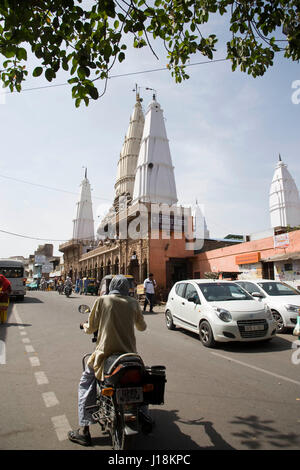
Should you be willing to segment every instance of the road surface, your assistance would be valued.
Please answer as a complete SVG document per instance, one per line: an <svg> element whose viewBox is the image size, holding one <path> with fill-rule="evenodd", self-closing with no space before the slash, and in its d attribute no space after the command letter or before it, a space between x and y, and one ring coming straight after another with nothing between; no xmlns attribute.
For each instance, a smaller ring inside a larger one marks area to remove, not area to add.
<svg viewBox="0 0 300 470"><path fill-rule="evenodd" d="M156 423L155 432L151 435L137 437L136 450L222 450L226 449L247 450L292 450L300 448L300 351L292 348L297 338L289 334L277 336L271 343L223 344L214 349L208 349L202 346L197 336L180 329L169 331L165 326L163 309L159 308L155 314L146 313L145 318L149 328L144 332L137 332L138 350L147 365L166 365L167 379L164 405L149 407ZM81 360L84 354L93 350L94 344L79 328L79 323L87 318L78 312L79 303L93 304L95 297L72 294L70 299L55 292L28 292L25 301L11 304L7 324L0 326L0 450L81 450L83 448L67 440L67 430L77 428L77 388L82 369ZM99 425L91 427L93 446L89 450L111 450L110 437L102 434Z"/></svg>

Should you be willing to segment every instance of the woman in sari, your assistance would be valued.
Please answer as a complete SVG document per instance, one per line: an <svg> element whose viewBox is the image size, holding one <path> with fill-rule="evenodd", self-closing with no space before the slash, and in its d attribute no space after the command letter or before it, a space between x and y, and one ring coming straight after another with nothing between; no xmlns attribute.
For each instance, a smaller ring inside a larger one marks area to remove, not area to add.
<svg viewBox="0 0 300 470"><path fill-rule="evenodd" d="M9 280L4 276L0 273L0 323L5 323L7 319L7 314L9 302L9 294L11 291L11 284Z"/></svg>

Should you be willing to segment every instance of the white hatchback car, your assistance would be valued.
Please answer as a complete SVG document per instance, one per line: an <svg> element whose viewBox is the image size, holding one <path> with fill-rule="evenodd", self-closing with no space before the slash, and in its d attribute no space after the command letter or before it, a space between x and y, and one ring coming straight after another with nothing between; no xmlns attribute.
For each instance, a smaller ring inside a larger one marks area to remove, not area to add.
<svg viewBox="0 0 300 470"><path fill-rule="evenodd" d="M276 335L276 323L268 306L262 303L258 303L252 296L233 282L204 279L180 281L174 284L169 294L165 312L167 329L173 329L177 326L198 333L202 344L207 347L214 347L217 342L240 341L251 341L268 340Z"/></svg>
<svg viewBox="0 0 300 470"><path fill-rule="evenodd" d="M263 280L240 280L235 282L260 301L269 306L277 323L277 333L285 333L289 328L294 328L297 322L297 316L300 309L300 294L298 290L286 284L279 281L261 279Z"/></svg>

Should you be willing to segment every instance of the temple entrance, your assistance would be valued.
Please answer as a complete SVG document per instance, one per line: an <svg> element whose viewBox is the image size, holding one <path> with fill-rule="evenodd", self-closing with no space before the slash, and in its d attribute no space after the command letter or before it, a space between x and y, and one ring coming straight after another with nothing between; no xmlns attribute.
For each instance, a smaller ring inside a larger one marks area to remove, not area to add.
<svg viewBox="0 0 300 470"><path fill-rule="evenodd" d="M173 286L175 282L186 279L192 278L192 264L189 260L180 258L170 258L166 263L166 286L169 290Z"/></svg>
<svg viewBox="0 0 300 470"><path fill-rule="evenodd" d="M138 283L139 283L139 264L138 259L131 259L131 260L128 267L128 274L133 276L135 281Z"/></svg>

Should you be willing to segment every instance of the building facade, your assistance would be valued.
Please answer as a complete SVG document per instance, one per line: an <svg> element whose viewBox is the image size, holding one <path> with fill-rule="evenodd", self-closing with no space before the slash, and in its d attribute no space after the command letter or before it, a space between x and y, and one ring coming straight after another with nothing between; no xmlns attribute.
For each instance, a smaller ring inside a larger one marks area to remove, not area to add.
<svg viewBox="0 0 300 470"><path fill-rule="evenodd" d="M152 272L156 280L161 298L165 299L174 282L182 279L211 277L232 279L243 278L264 278L286 280L295 285L300 283L300 230L288 231L290 225L295 226L300 215L299 193L293 179L280 158L271 184L269 200L272 227L263 234L248 237L248 241L227 239L221 240L210 239L205 219L199 207L184 208L178 204L174 171L162 108L154 95L144 116L140 98L137 92L136 100L120 155L115 186L115 196L110 209L98 226L95 240L91 229L93 220L89 186L86 173L78 204L72 240L60 246L60 251L64 252L65 273L73 278L93 277L100 281L106 274L132 274L139 285Z"/></svg>

